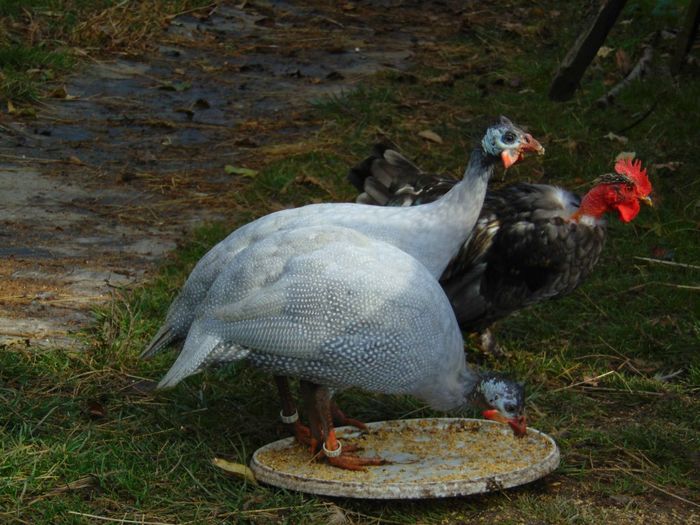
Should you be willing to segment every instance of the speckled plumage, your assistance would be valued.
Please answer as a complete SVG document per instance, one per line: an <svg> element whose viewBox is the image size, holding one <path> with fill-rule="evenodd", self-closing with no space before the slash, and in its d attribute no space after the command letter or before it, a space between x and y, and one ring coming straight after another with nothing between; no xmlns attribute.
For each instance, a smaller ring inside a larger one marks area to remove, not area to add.
<svg viewBox="0 0 700 525"><path fill-rule="evenodd" d="M514 136L523 137L524 133L506 119L502 119L500 123L488 128L485 138L489 153L485 152L481 145L472 153L462 181L453 184L450 190L429 205L404 209L386 208L350 203L316 204L269 214L238 229L211 249L196 265L179 294L170 307L165 322L141 356L152 356L169 345L185 337L201 303L222 269L230 265L239 252L276 232L314 225L333 225L354 229L374 239L389 243L414 257L424 265L433 277L438 278L456 253L474 226L482 206L488 180L498 159L497 138L494 130L512 130Z"/></svg>
<svg viewBox="0 0 700 525"><path fill-rule="evenodd" d="M169 387L206 366L218 362L246 359L253 365L277 375L292 376L337 389L355 387L374 392L415 395L439 409L451 409L465 404L475 389L478 376L466 366L460 331L450 305L438 283L422 264L399 249L349 229L331 226L279 231L239 251L216 280L202 304L178 358L158 387Z"/></svg>
<svg viewBox="0 0 700 525"><path fill-rule="evenodd" d="M538 184L518 183L502 189L488 192L477 224L441 276L440 281L453 306L461 328L467 331L480 331L516 310L543 300L568 293L581 283L597 263L605 241L605 221L584 217L578 222L569 220L580 204L580 197L558 187ZM377 146L372 155L350 171L348 178L362 193L358 198L358 202L402 207L431 202L439 198L455 184L455 180L423 172L396 152Z"/></svg>

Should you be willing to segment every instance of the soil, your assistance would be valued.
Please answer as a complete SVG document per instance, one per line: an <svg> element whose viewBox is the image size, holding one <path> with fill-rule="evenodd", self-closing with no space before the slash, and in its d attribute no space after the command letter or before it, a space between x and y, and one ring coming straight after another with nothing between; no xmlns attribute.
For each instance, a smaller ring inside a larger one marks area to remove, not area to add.
<svg viewBox="0 0 700 525"><path fill-rule="evenodd" d="M91 64L68 79L58 96L39 105L35 119L4 114L0 123L0 277L0 342L63 347L81 344L70 334L90 322L93 306L110 298L113 289L143 282L156 265L200 222L229 219L237 212L230 199L240 181L223 171L226 164L256 168L315 131L318 123L306 120L306 110L315 99L351 89L355 82L379 70L407 68L418 28L390 28L380 16L373 27L352 10L279 2L258 4L223 2L214 9L187 13L172 20L150 52L138 57L113 56Z"/></svg>

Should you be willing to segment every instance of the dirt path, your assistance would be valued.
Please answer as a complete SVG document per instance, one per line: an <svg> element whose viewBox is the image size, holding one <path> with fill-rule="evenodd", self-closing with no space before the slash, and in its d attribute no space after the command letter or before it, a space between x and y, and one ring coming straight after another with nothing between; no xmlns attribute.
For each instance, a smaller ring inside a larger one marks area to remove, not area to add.
<svg viewBox="0 0 700 525"><path fill-rule="evenodd" d="M390 13L368 18L347 10L309 6L301 8L285 2L237 7L230 1L213 10L185 14L171 21L151 53L136 59L119 57L87 66L66 82L65 92L39 106L36 118L14 118L5 114L0 121L0 342L39 345L78 345L70 334L90 320L92 307L110 297L111 289L136 283L199 222L231 216L230 198L236 187L236 177L224 173L223 165L248 166L272 155L285 155L285 144L297 144L318 125L303 116L311 100L351 88L355 82L383 68L406 68L417 34L429 32L429 28L391 26Z"/></svg>

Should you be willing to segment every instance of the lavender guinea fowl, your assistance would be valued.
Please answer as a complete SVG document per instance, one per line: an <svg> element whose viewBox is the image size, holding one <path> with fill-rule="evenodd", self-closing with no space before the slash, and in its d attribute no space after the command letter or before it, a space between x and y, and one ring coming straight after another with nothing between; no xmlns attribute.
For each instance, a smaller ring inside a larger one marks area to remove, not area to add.
<svg viewBox="0 0 700 525"><path fill-rule="evenodd" d="M494 322L517 310L538 302L570 293L589 275L599 258L605 242L606 230L604 214L615 211L623 222L630 222L640 211L639 201L649 204L652 187L640 163L624 159L615 164L616 174L601 176L593 188L582 198L559 187L540 184L518 183L487 193L482 211L474 229L439 279L452 304L461 327L464 331L480 333L482 346L494 353L501 353L489 329ZM363 193L358 197L358 202L392 206L409 206L433 201L451 189L456 180L423 172L397 152L378 146L370 157L351 170L347 179Z"/></svg>
<svg viewBox="0 0 700 525"><path fill-rule="evenodd" d="M335 226L314 226L277 232L238 251L217 278L198 311L178 358L159 384L159 388L170 387L207 366L243 360L275 375L301 378L312 432L332 465L356 470L382 461L377 458L362 458L342 449L334 434L331 412L331 391L354 387L372 392L413 395L429 403L434 409L451 410L470 405L481 407L489 418L509 423L517 436L525 433L524 398L521 385L492 374L479 374L466 365L461 332L449 302L435 278L419 261L392 245L368 237L353 230Z"/></svg>
<svg viewBox="0 0 700 525"><path fill-rule="evenodd" d="M315 225L337 225L361 232L371 238L387 242L401 249L421 262L435 278L439 277L471 231L477 219L482 206L488 180L497 161L509 166L521 159L524 152L543 153L543 148L538 142L503 116L500 121L488 128L478 147L472 152L464 177L439 199L426 206L407 209L385 208L349 203L332 203L316 204L281 211L264 216L236 230L210 250L196 265L169 310L164 323L142 354L143 358L152 356L170 344L184 339L196 315L197 309L217 277L241 250L279 231Z"/></svg>

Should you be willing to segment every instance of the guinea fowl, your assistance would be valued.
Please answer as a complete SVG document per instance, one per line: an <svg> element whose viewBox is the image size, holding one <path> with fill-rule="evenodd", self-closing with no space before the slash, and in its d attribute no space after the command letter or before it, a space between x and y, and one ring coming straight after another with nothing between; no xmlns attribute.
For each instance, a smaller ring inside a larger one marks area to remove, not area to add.
<svg viewBox="0 0 700 525"><path fill-rule="evenodd" d="M428 402L433 409L453 410L470 404L484 409L484 417L508 423L517 436L526 433L523 387L519 384L490 373L478 374L466 365L461 332L449 302L434 276L417 260L396 247L347 228L332 226L316 226L276 232L238 251L222 271L202 303L178 358L157 387L171 387L206 366L243 360L274 375L300 378L309 416L311 434L333 466L355 470L382 463L381 458L363 458L343 449L334 432L331 409L331 392L353 387L373 392L413 395Z"/></svg>
<svg viewBox="0 0 700 525"><path fill-rule="evenodd" d="M349 228L363 233L371 238L387 242L401 249L421 262L435 278L440 276L474 226L482 206L488 180L498 159L509 166L521 159L525 152L543 153L544 149L538 142L507 119L503 116L498 123L488 128L478 147L472 152L464 177L439 199L426 206L407 209L385 208L349 203L325 203L284 210L264 216L236 230L210 250L197 264L169 309L165 321L141 356L150 357L171 344L183 340L196 316L196 312L216 278L240 251L278 231L314 225L335 225Z"/></svg>
<svg viewBox="0 0 700 525"><path fill-rule="evenodd" d="M600 177L593 188L582 198L559 187L540 184L518 183L487 193L482 211L474 229L441 275L440 281L453 307L461 328L465 331L480 333L482 347L496 354L501 352L489 329L493 323L515 311L538 302L570 293L588 276L599 259L605 240L605 214L616 210L622 222L629 222L639 213L641 201L650 204L651 184L640 162L623 159L615 163L615 173ZM410 206L437 200L457 182L453 179L425 173L398 153L383 146L376 146L373 154L351 170L347 178L361 193L357 202L390 206Z"/></svg>

